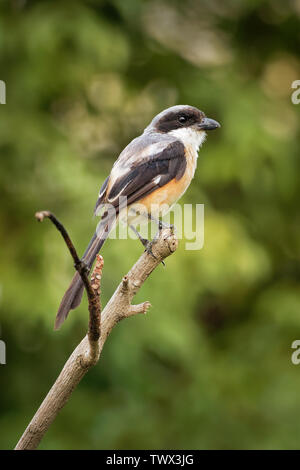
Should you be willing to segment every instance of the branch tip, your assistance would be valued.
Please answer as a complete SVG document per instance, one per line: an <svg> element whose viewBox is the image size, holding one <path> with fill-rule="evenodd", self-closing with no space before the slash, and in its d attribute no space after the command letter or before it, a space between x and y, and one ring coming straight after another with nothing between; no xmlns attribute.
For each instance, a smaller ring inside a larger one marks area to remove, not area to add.
<svg viewBox="0 0 300 470"><path fill-rule="evenodd" d="M151 306L151 302L147 301L140 304L135 305L131 305L126 315L124 316L129 317L138 314L146 314L148 310Z"/></svg>
<svg viewBox="0 0 300 470"><path fill-rule="evenodd" d="M39 211L35 213L35 218L36 218L38 222L42 222L43 221L45 217L50 217L50 212L48 211Z"/></svg>

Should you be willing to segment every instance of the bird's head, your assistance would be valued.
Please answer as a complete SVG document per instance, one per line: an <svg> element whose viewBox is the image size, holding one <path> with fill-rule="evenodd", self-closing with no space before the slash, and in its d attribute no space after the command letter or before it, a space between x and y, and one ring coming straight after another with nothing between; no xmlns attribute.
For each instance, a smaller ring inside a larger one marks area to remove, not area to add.
<svg viewBox="0 0 300 470"><path fill-rule="evenodd" d="M195 107L187 105L178 105L169 108L163 111L153 118L149 126L144 130L147 132L155 132L172 135L180 139L185 143L189 143L190 140L194 139L198 141L200 146L205 139L206 131L213 130L220 127L219 123L213 119L206 117L205 113Z"/></svg>

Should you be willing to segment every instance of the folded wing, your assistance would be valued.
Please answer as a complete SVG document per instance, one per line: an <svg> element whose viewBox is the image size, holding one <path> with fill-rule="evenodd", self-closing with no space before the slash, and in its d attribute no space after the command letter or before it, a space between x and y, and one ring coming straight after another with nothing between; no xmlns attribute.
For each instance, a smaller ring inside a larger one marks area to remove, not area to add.
<svg viewBox="0 0 300 470"><path fill-rule="evenodd" d="M175 140L171 142L166 142L163 149L156 153L152 153L155 145L149 145L149 152L147 152L147 148L137 154L135 159L131 158L127 159L122 158L118 159L109 178L104 183L100 191L95 210L96 214L105 203L109 203L117 208L119 204L119 197L127 197L127 203L128 205L138 201L142 198L171 181L173 179L179 180L184 175L186 167L186 160L184 146L180 141Z"/></svg>

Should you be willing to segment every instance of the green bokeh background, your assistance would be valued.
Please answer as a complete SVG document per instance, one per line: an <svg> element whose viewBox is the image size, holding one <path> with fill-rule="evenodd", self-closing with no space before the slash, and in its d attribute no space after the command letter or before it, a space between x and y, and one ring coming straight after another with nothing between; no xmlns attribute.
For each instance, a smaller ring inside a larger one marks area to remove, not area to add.
<svg viewBox="0 0 300 470"><path fill-rule="evenodd" d="M68 229L80 253L84 251L97 222L91 215L98 191L123 146L140 133L156 113L173 104L193 104L222 123L222 129L210 134L200 154L196 176L181 203L205 203L205 245L201 251L186 251L182 240L177 253L151 275L135 301L149 300L153 306L147 315L127 319L114 329L105 346L101 361L83 380L42 441L40 449L165 449L169 448L232 449L284 449L300 447L300 366L291 364L292 342L300 338L299 127L300 105L291 104L291 83L300 78L300 0L232 0L174 1L106 0L66 1L2 0L0 8L0 79L7 83L6 105L0 105L0 233L1 337L7 345L7 365L0 365L0 448L13 448L70 354L87 329L87 300L70 317L59 332L52 331L56 309L73 272L72 262L59 236L48 221L38 226L33 215L38 209L52 210ZM104 265L101 302L105 305L122 277L141 253L141 246L135 240L112 240L103 247Z"/></svg>

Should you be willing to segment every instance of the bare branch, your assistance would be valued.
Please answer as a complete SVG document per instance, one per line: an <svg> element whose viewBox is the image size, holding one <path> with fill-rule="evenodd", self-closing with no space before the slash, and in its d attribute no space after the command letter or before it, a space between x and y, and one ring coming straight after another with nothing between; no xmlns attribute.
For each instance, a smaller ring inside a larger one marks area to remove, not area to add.
<svg viewBox="0 0 300 470"><path fill-rule="evenodd" d="M100 336L100 317L101 313L100 296L100 283L104 261L102 257L98 255L92 278L92 285L88 278L88 274L89 270L83 260L80 260L74 245L67 231L61 222L57 219L55 215L49 211L42 211L35 214L36 219L41 223L45 218L49 218L61 234L65 242L74 261L74 266L80 275L85 287L87 293L89 309L89 323L88 336L90 344L90 349L86 359L88 361L97 362L99 355L99 349L97 343Z"/></svg>
<svg viewBox="0 0 300 470"><path fill-rule="evenodd" d="M35 217L39 222L43 222L44 218L49 218L59 231L64 239L67 246L74 261L75 266L80 264L80 259L74 246L65 228L64 227L53 214L49 211L39 211L41 212L36 212Z"/></svg>
<svg viewBox="0 0 300 470"><path fill-rule="evenodd" d="M94 292L92 288L88 279L88 274L89 270L83 261L80 259L67 231L63 225L59 221L54 214L49 211L36 212L35 216L38 221L41 222L43 221L45 217L50 219L59 231L61 234L65 242L74 261L74 266L80 275L85 287L89 301L94 301Z"/></svg>
<svg viewBox="0 0 300 470"><path fill-rule="evenodd" d="M114 326L122 319L140 313L145 313L150 306L149 301L138 305L131 305L132 299L155 268L160 265L162 261L176 250L178 242L172 230L164 229L160 231L156 242L152 248L155 258L145 251L121 282L101 314L101 333L97 343L97 360L91 360L91 348L89 339L93 334L90 327L88 333L76 348L66 363L62 371L30 423L16 446L15 450L36 449L40 442L61 409L67 402L73 391L92 365L99 359L106 340ZM93 284L96 291L99 287L97 281L101 280L101 273L94 271ZM100 275L100 280L95 276Z"/></svg>

